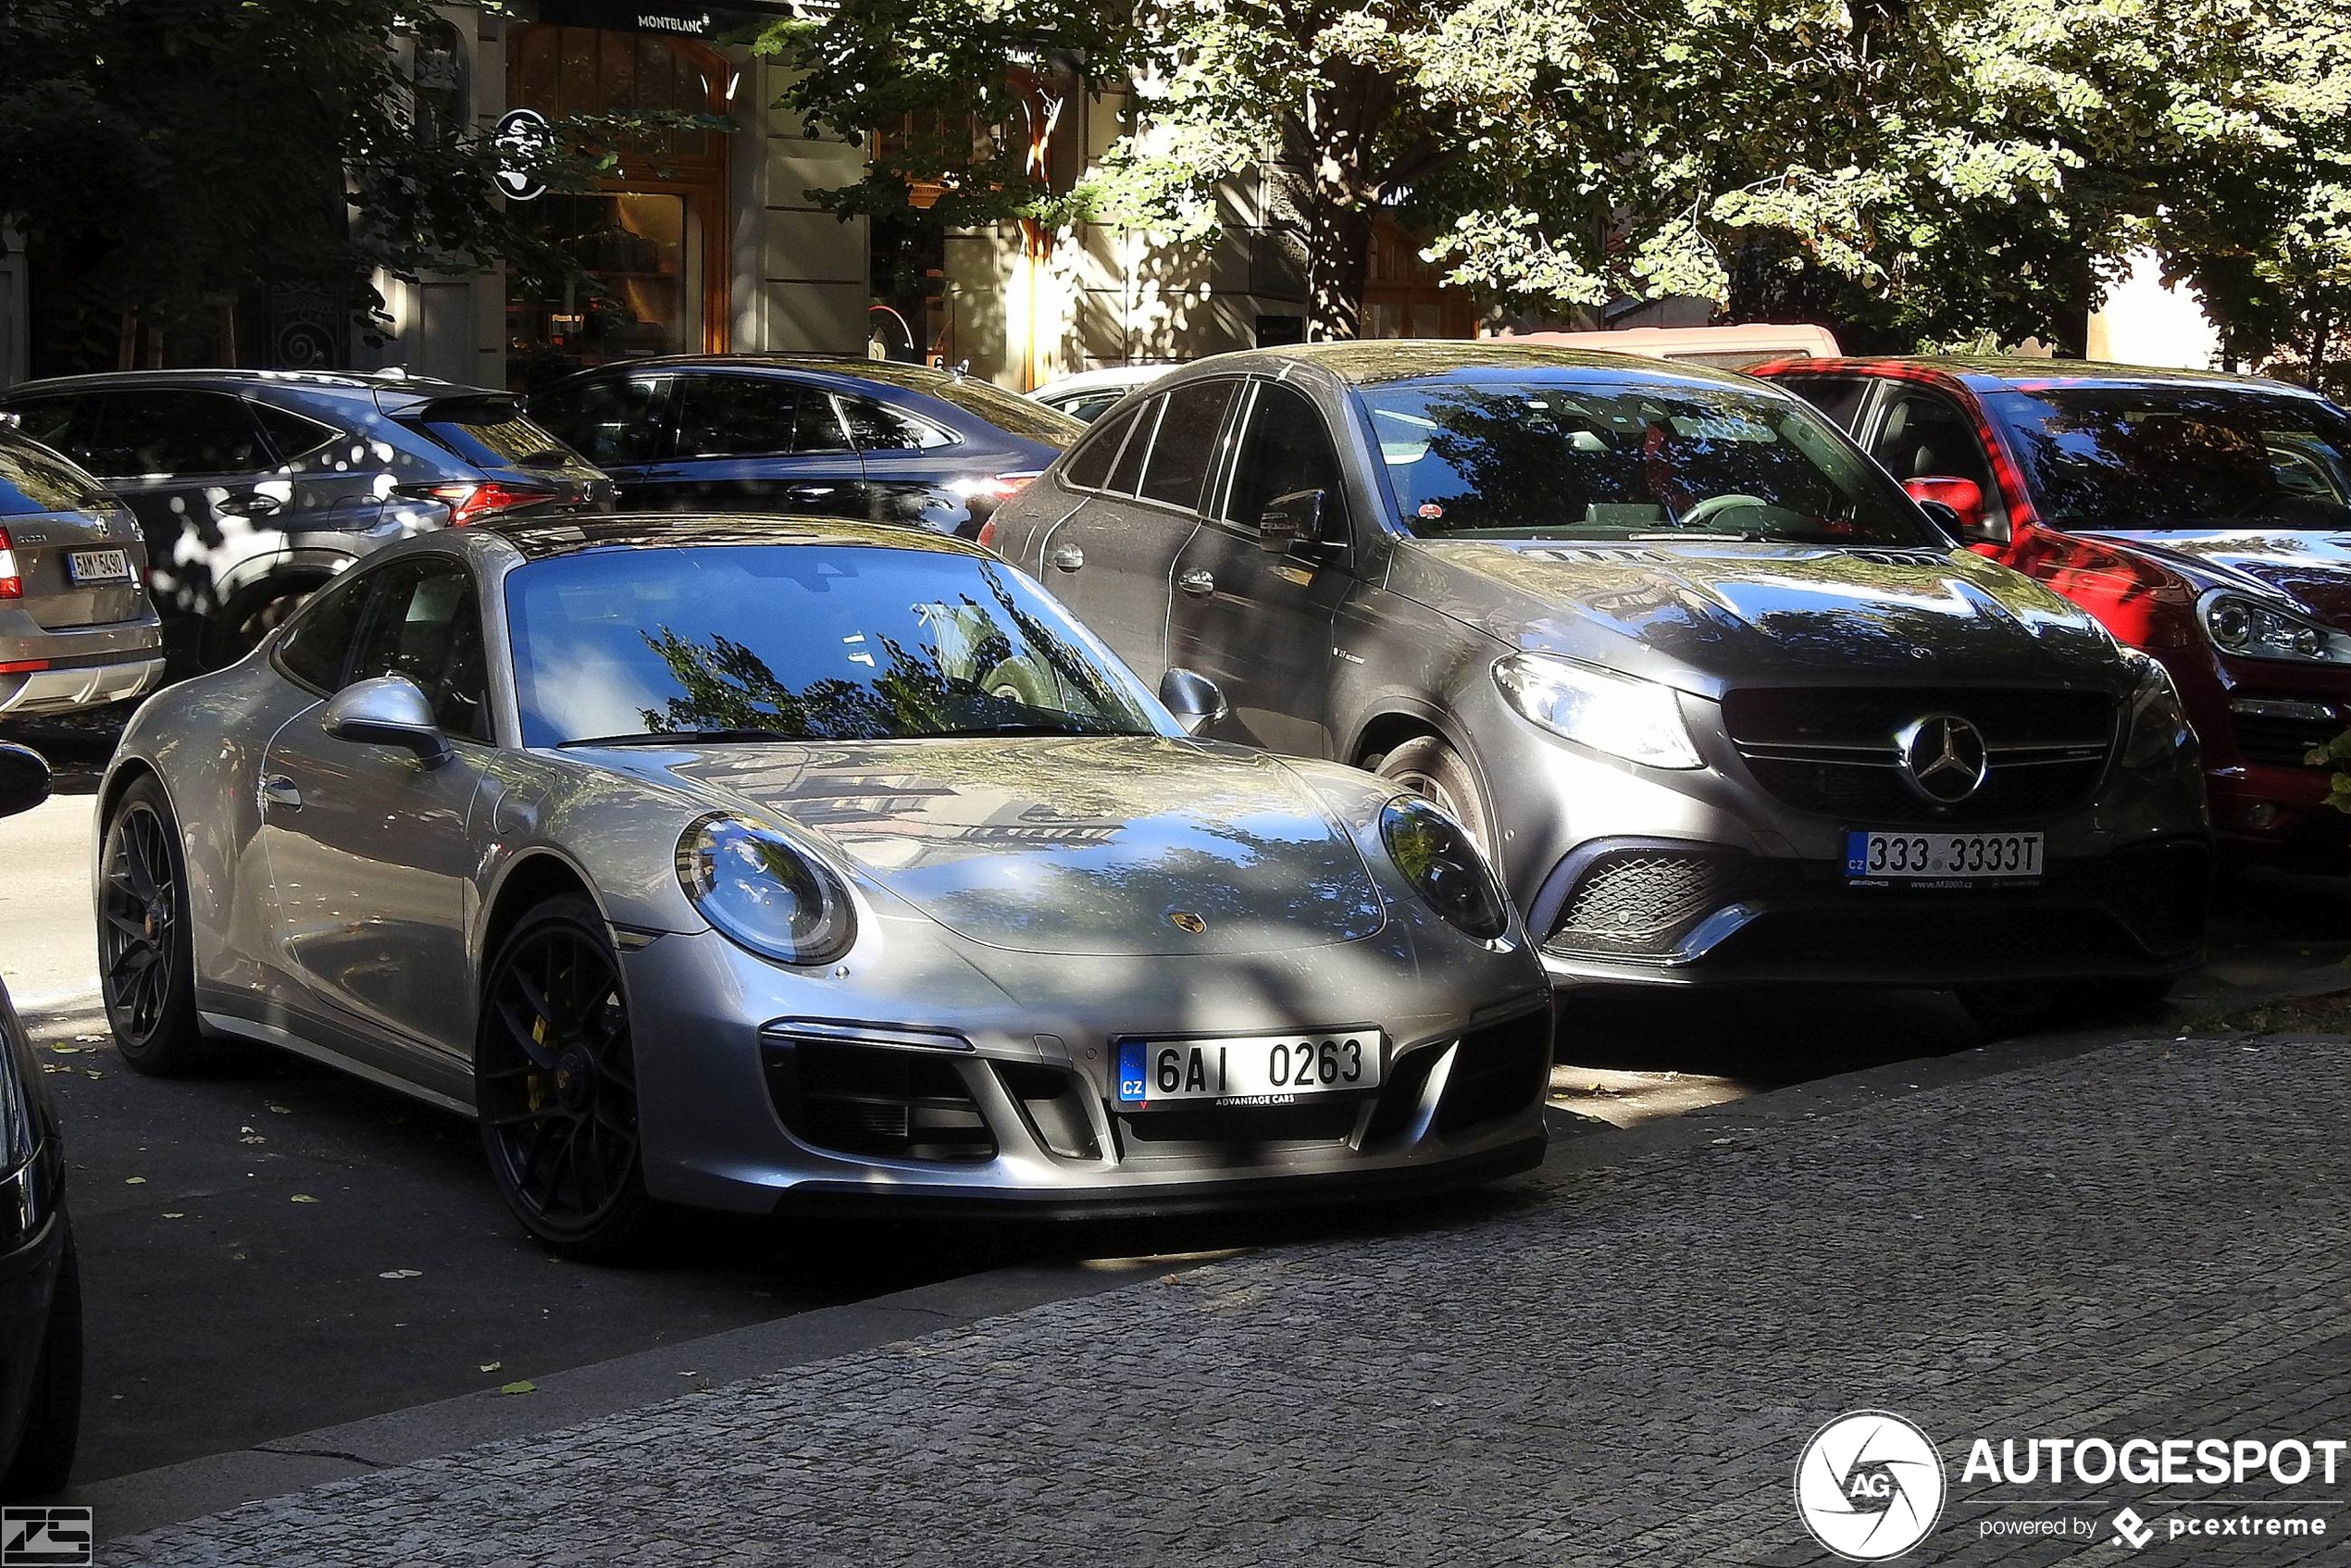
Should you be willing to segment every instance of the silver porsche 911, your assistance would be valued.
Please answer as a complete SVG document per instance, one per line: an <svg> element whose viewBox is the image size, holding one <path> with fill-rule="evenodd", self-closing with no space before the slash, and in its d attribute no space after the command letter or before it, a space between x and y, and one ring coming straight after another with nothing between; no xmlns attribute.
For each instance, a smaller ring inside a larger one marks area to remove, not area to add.
<svg viewBox="0 0 2351 1568"><path fill-rule="evenodd" d="M1148 1210L1483 1180L1539 1159L1551 1025L1545 976L1487 866L1451 819L1372 776L1189 738L1223 704L1205 679L1176 669L1155 696L1030 580L979 548L931 534L808 520L618 518L448 530L383 551L341 577L244 662L153 698L131 722L103 786L96 886L104 991L118 1045L142 1071L183 1071L221 1034L270 1042L478 1116L494 1180L532 1234L583 1256L626 1251L665 1203L793 1213L874 1201Z"/></svg>

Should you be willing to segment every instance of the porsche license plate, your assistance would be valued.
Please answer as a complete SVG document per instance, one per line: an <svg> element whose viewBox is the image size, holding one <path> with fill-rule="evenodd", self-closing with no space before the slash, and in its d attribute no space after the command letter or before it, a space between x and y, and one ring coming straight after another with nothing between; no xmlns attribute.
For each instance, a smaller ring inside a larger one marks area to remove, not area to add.
<svg viewBox="0 0 2351 1568"><path fill-rule="evenodd" d="M2038 878L2044 873L2044 835L2039 832L1978 833L1866 831L1854 829L1847 834L1846 877L1848 881L1888 882L2017 880Z"/></svg>
<svg viewBox="0 0 2351 1568"><path fill-rule="evenodd" d="M71 551L67 555L68 576L74 584L81 585L130 580L131 574L129 554L123 549Z"/></svg>
<svg viewBox="0 0 2351 1568"><path fill-rule="evenodd" d="M1118 1042L1118 1101L1123 1108L1145 1109L1187 1102L1278 1105L1304 1098L1375 1089L1381 1081L1385 1053L1384 1033L1375 1027L1289 1035L1171 1039L1127 1039Z"/></svg>

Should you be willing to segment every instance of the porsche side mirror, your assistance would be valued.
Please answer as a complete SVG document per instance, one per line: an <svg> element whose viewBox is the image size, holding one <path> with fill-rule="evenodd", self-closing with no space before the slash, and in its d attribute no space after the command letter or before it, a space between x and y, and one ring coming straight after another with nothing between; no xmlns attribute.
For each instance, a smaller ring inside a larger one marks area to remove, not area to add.
<svg viewBox="0 0 2351 1568"><path fill-rule="evenodd" d="M417 686L404 676L391 675L354 682L334 695L326 704L322 724L328 734L354 743L392 746L411 751L429 767L449 759L451 748L431 711L430 703Z"/></svg>
<svg viewBox="0 0 2351 1568"><path fill-rule="evenodd" d="M1198 734L1201 729L1225 716L1229 709L1218 685L1209 678L1183 667L1170 667L1163 675L1157 689L1161 702L1173 713L1188 734Z"/></svg>
<svg viewBox="0 0 2351 1568"><path fill-rule="evenodd" d="M1985 500L1980 486L1972 479L1949 476L1919 477L1904 481L1904 490L1959 543L1996 541L1996 532L1987 522Z"/></svg>
<svg viewBox="0 0 2351 1568"><path fill-rule="evenodd" d="M0 743L0 816L13 815L35 808L49 797L52 786L52 774L44 757L21 745Z"/></svg>
<svg viewBox="0 0 2351 1568"><path fill-rule="evenodd" d="M1321 541L1325 492L1320 490L1307 490L1284 494L1269 502L1256 524L1260 549L1273 554L1282 554L1301 544Z"/></svg>

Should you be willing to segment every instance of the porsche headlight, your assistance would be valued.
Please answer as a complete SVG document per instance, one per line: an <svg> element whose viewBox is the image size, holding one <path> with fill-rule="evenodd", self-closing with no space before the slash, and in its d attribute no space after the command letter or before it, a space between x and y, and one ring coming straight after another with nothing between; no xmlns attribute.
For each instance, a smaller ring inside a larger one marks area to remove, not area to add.
<svg viewBox="0 0 2351 1568"><path fill-rule="evenodd" d="M2243 657L2318 664L2351 663L2351 637L2257 599L2225 591L2208 594L2198 605L2200 620L2210 641L2222 652Z"/></svg>
<svg viewBox="0 0 2351 1568"><path fill-rule="evenodd" d="M1382 810L1381 833L1391 858L1425 902L1449 924L1474 939L1489 942L1506 934L1509 921L1508 905L1489 866L1465 830L1450 817L1424 800L1408 796L1393 800Z"/></svg>
<svg viewBox="0 0 2351 1568"><path fill-rule="evenodd" d="M857 934L854 909L847 890L834 873L809 858L774 829L723 815L699 820L681 839L677 852L677 872L683 889L700 912L724 935L754 952L790 965L831 963L848 952Z"/></svg>
<svg viewBox="0 0 2351 1568"><path fill-rule="evenodd" d="M2171 679L2160 664L2142 654L2133 657L2143 667L2129 703L2121 761L2124 766L2144 771L2182 759L2192 761L2196 753L2197 740Z"/></svg>
<svg viewBox="0 0 2351 1568"><path fill-rule="evenodd" d="M1521 653L1503 657L1494 667L1494 679L1508 701L1523 716L1551 732L1609 754L1659 768L1696 768L1702 765L1681 715L1674 691L1659 684L1545 655Z"/></svg>

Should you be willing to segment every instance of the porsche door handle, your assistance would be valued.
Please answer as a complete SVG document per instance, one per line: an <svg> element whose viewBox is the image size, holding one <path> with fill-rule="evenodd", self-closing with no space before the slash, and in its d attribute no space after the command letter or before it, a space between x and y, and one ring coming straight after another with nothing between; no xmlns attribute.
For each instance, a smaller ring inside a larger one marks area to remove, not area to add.
<svg viewBox="0 0 2351 1568"><path fill-rule="evenodd" d="M262 779L258 791L259 801L264 811L274 805L289 810L299 810L304 803L302 793L292 778L283 775L272 775Z"/></svg>
<svg viewBox="0 0 2351 1568"><path fill-rule="evenodd" d="M1086 562L1082 549L1073 544L1064 544L1053 549L1048 556L1050 563L1055 569L1064 572L1075 572L1081 569Z"/></svg>
<svg viewBox="0 0 2351 1568"><path fill-rule="evenodd" d="M1196 568L1181 573L1176 579L1176 586L1187 594L1197 597L1211 595L1215 591L1216 584L1212 572L1202 568Z"/></svg>

